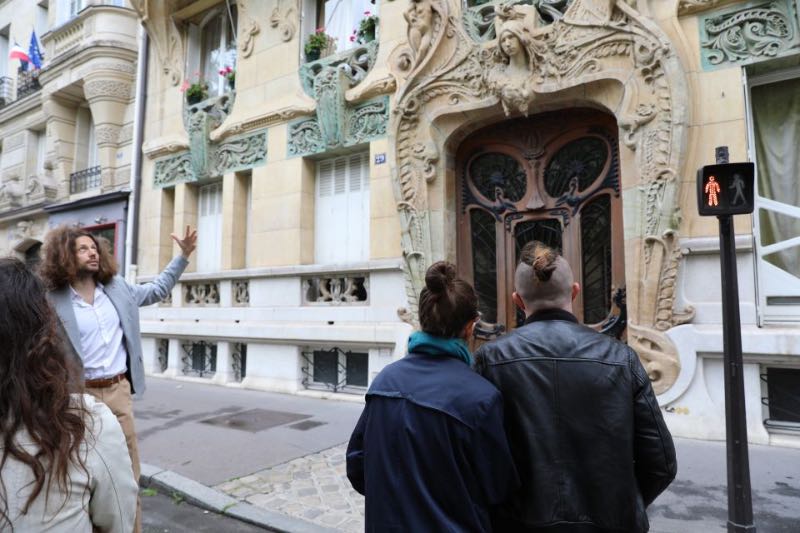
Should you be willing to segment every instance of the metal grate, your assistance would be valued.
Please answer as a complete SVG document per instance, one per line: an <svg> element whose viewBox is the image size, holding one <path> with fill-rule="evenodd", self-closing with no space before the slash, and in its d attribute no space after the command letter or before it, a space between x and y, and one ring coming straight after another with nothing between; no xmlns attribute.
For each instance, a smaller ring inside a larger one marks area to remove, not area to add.
<svg viewBox="0 0 800 533"><path fill-rule="evenodd" d="M303 363L301 369L303 373L302 383L306 389L315 389L330 390L334 392L344 392L363 393L368 384L368 353L348 351L335 347L329 350L319 349L302 353Z"/></svg>
<svg viewBox="0 0 800 533"><path fill-rule="evenodd" d="M184 375L193 375L199 377L210 377L214 375L216 371L217 347L216 343L211 343L204 341L196 341L182 344L184 354L182 358Z"/></svg>
<svg viewBox="0 0 800 533"><path fill-rule="evenodd" d="M240 382L246 377L247 351L247 344L243 343L234 343L232 346L232 365L235 381Z"/></svg>
<svg viewBox="0 0 800 533"><path fill-rule="evenodd" d="M80 193L92 189L99 188L101 184L101 166L95 166L90 168L89 168L70 174L70 194Z"/></svg>
<svg viewBox="0 0 800 533"><path fill-rule="evenodd" d="M157 339L158 362L160 370L162 373L166 371L168 367L169 351L169 339Z"/></svg>
<svg viewBox="0 0 800 533"><path fill-rule="evenodd" d="M768 367L766 373L761 374L761 380L766 383L767 396L762 398L762 402L768 409L768 418L763 421L768 428L780 428L800 431L800 391L800 369Z"/></svg>
<svg viewBox="0 0 800 533"><path fill-rule="evenodd" d="M37 70L25 71L19 69L17 75L17 93L16 98L19 99L34 93L40 90L41 86L39 82L39 74Z"/></svg>

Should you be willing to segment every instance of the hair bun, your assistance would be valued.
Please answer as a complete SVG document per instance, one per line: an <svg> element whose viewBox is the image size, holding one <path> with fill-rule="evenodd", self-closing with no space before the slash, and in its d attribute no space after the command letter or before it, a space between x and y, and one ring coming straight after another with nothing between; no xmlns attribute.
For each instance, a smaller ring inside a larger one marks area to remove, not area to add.
<svg viewBox="0 0 800 533"><path fill-rule="evenodd" d="M445 293L452 284L456 278L456 270L453 264L443 261L436 262L427 270L425 280L427 289L435 294L440 294Z"/></svg>

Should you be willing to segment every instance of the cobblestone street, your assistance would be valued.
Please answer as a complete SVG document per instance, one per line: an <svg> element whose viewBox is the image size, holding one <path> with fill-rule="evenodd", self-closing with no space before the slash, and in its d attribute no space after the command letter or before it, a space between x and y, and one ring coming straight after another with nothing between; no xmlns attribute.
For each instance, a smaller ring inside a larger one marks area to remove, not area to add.
<svg viewBox="0 0 800 533"><path fill-rule="evenodd" d="M346 443L332 448L236 479L220 484L216 488L236 498L258 506L350 533L364 531L364 498L351 488L345 472L345 459Z"/></svg>

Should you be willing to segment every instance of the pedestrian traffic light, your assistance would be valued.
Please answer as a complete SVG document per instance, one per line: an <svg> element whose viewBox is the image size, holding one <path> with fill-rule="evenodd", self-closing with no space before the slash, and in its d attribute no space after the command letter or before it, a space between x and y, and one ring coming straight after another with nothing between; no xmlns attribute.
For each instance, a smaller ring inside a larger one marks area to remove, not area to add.
<svg viewBox="0 0 800 533"><path fill-rule="evenodd" d="M697 188L698 208L700 216L709 216L747 214L753 212L754 186L754 163L731 163L703 166L697 173Z"/></svg>

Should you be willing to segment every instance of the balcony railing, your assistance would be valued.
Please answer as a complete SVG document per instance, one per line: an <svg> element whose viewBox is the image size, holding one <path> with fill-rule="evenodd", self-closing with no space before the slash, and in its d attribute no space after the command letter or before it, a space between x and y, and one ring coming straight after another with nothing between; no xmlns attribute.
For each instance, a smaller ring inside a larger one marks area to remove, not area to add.
<svg viewBox="0 0 800 533"><path fill-rule="evenodd" d="M81 193L92 189L99 188L101 184L101 166L95 166L70 174L70 194Z"/></svg>
<svg viewBox="0 0 800 533"><path fill-rule="evenodd" d="M17 75L17 93L16 98L19 99L23 98L41 89L38 77L38 71L24 71L20 69Z"/></svg>

